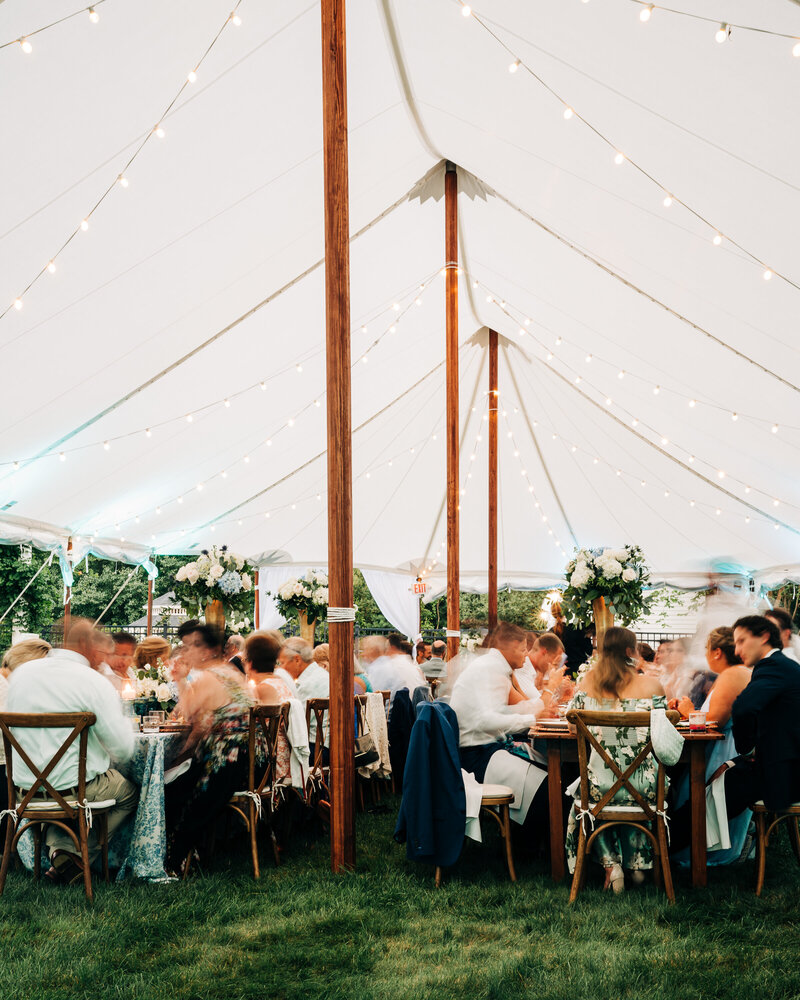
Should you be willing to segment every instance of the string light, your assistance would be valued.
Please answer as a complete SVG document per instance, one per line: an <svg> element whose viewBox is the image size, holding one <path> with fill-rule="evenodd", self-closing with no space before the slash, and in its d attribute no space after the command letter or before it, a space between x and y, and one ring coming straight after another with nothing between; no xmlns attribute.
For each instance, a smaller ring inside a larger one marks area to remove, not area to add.
<svg viewBox="0 0 800 1000"><path fill-rule="evenodd" d="M508 68L509 73L516 73L520 65L520 61L521 60L517 59L511 63Z"/></svg>
<svg viewBox="0 0 800 1000"><path fill-rule="evenodd" d="M793 47L792 51L792 55L796 58L800 58L800 41L798 41Z"/></svg>
<svg viewBox="0 0 800 1000"><path fill-rule="evenodd" d="M95 24L99 22L99 15L94 7L89 7L88 12L89 21Z"/></svg>
<svg viewBox="0 0 800 1000"><path fill-rule="evenodd" d="M13 304L15 309L18 311L23 308L23 300L19 297L15 299Z"/></svg>
<svg viewBox="0 0 800 1000"><path fill-rule="evenodd" d="M25 54L29 54L33 51L33 47L29 40L25 37L21 37L18 41L21 48Z"/></svg>
<svg viewBox="0 0 800 1000"><path fill-rule="evenodd" d="M564 109L563 116L565 120L570 120L574 115L574 110L568 106Z"/></svg>
<svg viewBox="0 0 800 1000"><path fill-rule="evenodd" d="M641 9L639 13L639 18L642 23L644 23L650 20L655 5L651 3Z"/></svg>
<svg viewBox="0 0 800 1000"><path fill-rule="evenodd" d="M81 231L86 232L89 228L89 224L88 219L84 218L80 223L80 227Z"/></svg>
<svg viewBox="0 0 800 1000"><path fill-rule="evenodd" d="M153 131L157 138L162 139L165 137L165 130L160 124L155 127Z"/></svg>
<svg viewBox="0 0 800 1000"><path fill-rule="evenodd" d="M471 15L472 11L470 5L464 4L461 9L462 16L467 17Z"/></svg>
<svg viewBox="0 0 800 1000"><path fill-rule="evenodd" d="M234 26L239 27L242 22L241 17L234 11L230 16L230 20Z"/></svg>
<svg viewBox="0 0 800 1000"><path fill-rule="evenodd" d="M187 79L189 83L194 83L197 79L197 74L195 70L191 70L187 75Z"/></svg>
<svg viewBox="0 0 800 1000"><path fill-rule="evenodd" d="M664 207L669 207L672 205L673 199L671 195L667 194L663 199L663 203Z"/></svg>
<svg viewBox="0 0 800 1000"><path fill-rule="evenodd" d="M54 260L50 260L47 266L47 269L50 274L54 274L56 271L56 265Z"/></svg>
<svg viewBox="0 0 800 1000"><path fill-rule="evenodd" d="M721 22L719 28L715 35L715 40L720 44L725 42L728 38L730 33L730 29L727 23Z"/></svg>
<svg viewBox="0 0 800 1000"><path fill-rule="evenodd" d="M622 152L618 151L615 155L614 160L615 165L621 165L625 161L625 157Z"/></svg>
<svg viewBox="0 0 800 1000"><path fill-rule="evenodd" d="M722 242L722 238L721 234L717 232L714 236L712 241L715 246L720 246Z"/></svg>

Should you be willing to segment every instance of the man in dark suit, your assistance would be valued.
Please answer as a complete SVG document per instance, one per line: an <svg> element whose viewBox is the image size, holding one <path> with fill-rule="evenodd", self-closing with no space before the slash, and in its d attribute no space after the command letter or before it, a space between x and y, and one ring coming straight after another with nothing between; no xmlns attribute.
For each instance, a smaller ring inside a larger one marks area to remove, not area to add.
<svg viewBox="0 0 800 1000"><path fill-rule="evenodd" d="M735 650L745 666L752 668L752 679L733 704L732 721L734 740L739 753L721 779L725 782L726 810L729 820L757 801L763 801L768 809L779 811L800 800L800 665L782 653L780 632L775 624L764 616L750 615L738 619L734 625ZM688 803L675 812L671 821L671 850L675 852L688 845L690 836L690 808Z"/></svg>

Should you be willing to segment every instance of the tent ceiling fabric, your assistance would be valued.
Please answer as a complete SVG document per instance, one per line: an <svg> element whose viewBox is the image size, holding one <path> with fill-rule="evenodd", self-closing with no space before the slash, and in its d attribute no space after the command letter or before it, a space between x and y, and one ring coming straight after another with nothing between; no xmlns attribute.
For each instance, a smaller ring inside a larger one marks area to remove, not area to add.
<svg viewBox="0 0 800 1000"><path fill-rule="evenodd" d="M348 30L351 224L351 241L355 564L441 574L445 534L443 203L437 198L444 156L460 167L461 566L472 589L485 578L487 539L486 326L500 332L500 582L543 587L558 579L573 545L641 543L658 579L698 580L711 564L784 578L800 563L800 447L797 236L800 219L800 135L786 124L797 119L798 64L786 39L736 30L723 46L714 42L714 25L657 10L641 25L636 3L492 0L483 25L449 0L350 2ZM239 28L229 23L163 122L164 139L153 137L90 219L90 226L58 251L152 129L231 12L231 0L106 1L96 25L81 15L31 37L34 50L0 49L4 75L2 187L7 196L0 232L0 311L23 298L0 319L4 379L0 436L0 498L10 539L29 534L46 548L80 536L84 548L132 561L224 543L264 563L327 563L324 294L323 207L318 5L242 0ZM800 36L800 8L704 0L693 12ZM66 0L0 6L0 41L15 39L76 9ZM200 351L196 348L311 268L309 273ZM524 68L528 66L612 143L607 145ZM587 260L580 250L674 311L663 309ZM663 200L670 192L702 216ZM515 74L503 42L524 63ZM673 313L708 331L734 350L728 350ZM56 270L31 282L57 253ZM565 238L561 243L526 214Z"/></svg>

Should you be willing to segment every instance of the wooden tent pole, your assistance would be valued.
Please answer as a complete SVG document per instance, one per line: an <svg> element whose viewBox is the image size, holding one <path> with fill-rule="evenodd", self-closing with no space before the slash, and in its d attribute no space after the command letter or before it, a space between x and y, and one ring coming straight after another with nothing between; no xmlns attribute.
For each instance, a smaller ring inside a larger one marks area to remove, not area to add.
<svg viewBox="0 0 800 1000"><path fill-rule="evenodd" d="M147 635L152 635L153 619L153 582L152 578L148 577L147 588L147 600L146 623L146 631Z"/></svg>
<svg viewBox="0 0 800 1000"><path fill-rule="evenodd" d="M63 612L64 636L66 638L70 623L71 613L72 586L67 586L65 593L65 600ZM67 546L67 562L70 568L72 568L72 558L73 548L72 537L69 536Z"/></svg>
<svg viewBox="0 0 800 1000"><path fill-rule="evenodd" d="M259 582L259 570L257 567L254 571L254 582L253 580L255 598L254 605L254 629L257 631L260 627L260 605Z"/></svg>
<svg viewBox="0 0 800 1000"><path fill-rule="evenodd" d="M447 537L447 638L448 658L456 656L460 649L459 566L459 515L460 503L458 426L459 420L458 325L458 237L457 214L457 176L456 165L448 161L446 165L445 180L446 358L446 433Z"/></svg>
<svg viewBox="0 0 800 1000"><path fill-rule="evenodd" d="M328 542L330 681L331 866L334 873L355 868L353 620L336 620L351 616L353 601L351 409L349 214L345 0L321 0L323 121L324 139L327 398Z"/></svg>
<svg viewBox="0 0 800 1000"><path fill-rule="evenodd" d="M489 330L489 403L488 486L489 490L488 501L488 623L490 630L497 625L498 617L498 432L498 405L499 401L498 382L498 333L494 330Z"/></svg>

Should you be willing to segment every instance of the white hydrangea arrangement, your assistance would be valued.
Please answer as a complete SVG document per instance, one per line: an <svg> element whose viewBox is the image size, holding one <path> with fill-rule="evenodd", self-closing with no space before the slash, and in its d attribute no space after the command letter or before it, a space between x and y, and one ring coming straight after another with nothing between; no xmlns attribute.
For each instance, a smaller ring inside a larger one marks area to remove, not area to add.
<svg viewBox="0 0 800 1000"><path fill-rule="evenodd" d="M323 617L329 602L328 577L325 572L312 569L303 576L286 580L275 592L270 594L274 599L282 616L287 618L303 612L307 615L308 622L312 623Z"/></svg>
<svg viewBox="0 0 800 1000"><path fill-rule="evenodd" d="M578 550L565 569L567 585L563 593L562 604L565 612L571 620L584 624L592 620L592 602L602 596L605 600L606 606L625 627L634 622L649 610L648 602L643 595L650 578L644 555L639 546L629 545L619 549L605 548Z"/></svg>
<svg viewBox="0 0 800 1000"><path fill-rule="evenodd" d="M165 712L169 712L174 708L176 701L174 688L170 682L170 678L162 659L158 657L154 666L149 664L143 668L136 669L136 678L133 684L134 692L136 699L145 699L158 701Z"/></svg>
<svg viewBox="0 0 800 1000"><path fill-rule="evenodd" d="M242 555L230 551L224 546L204 550L196 561L188 563L179 569L175 578L175 594L190 615L197 616L208 603L217 600L222 601L227 616L236 611L242 614L252 610L252 605L253 571Z"/></svg>

